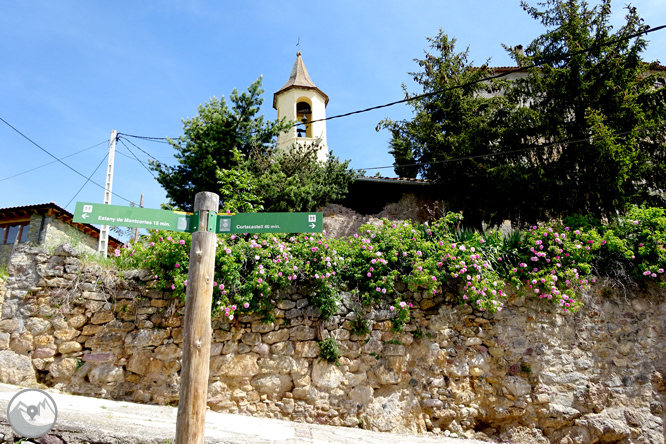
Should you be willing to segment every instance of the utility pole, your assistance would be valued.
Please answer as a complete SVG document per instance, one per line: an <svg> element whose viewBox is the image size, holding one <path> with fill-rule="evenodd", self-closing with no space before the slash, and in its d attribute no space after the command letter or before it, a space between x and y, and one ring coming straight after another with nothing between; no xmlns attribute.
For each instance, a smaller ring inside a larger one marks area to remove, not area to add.
<svg viewBox="0 0 666 444"><path fill-rule="evenodd" d="M210 364L211 330L211 313L216 244L216 221L219 204L219 195L209 192L200 192L195 195L194 210L198 217L197 231L192 234L188 278L183 326L182 361L179 400L176 429L176 444L203 444L207 398L207 393Z"/></svg>
<svg viewBox="0 0 666 444"><path fill-rule="evenodd" d="M135 235L134 239L135 245L138 241L138 239L139 230L138 226L135 230ZM144 194L141 194L141 197L139 207L142 208L143 208L143 204Z"/></svg>
<svg viewBox="0 0 666 444"><path fill-rule="evenodd" d="M104 205L111 205L113 175L114 165L115 149L117 134L116 130L112 130L111 134L108 159L104 199ZM98 247L98 253L101 253L103 257L107 257L108 249L109 225L102 225L100 228L100 233Z"/></svg>

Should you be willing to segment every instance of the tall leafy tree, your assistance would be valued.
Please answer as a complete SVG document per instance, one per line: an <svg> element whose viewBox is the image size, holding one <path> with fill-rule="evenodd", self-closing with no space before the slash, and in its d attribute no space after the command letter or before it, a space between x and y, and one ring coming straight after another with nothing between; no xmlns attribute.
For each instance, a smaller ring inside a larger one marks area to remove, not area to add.
<svg viewBox="0 0 666 444"><path fill-rule="evenodd" d="M168 141L176 151L177 166L171 166L155 161L151 161L151 168L158 173L157 180L166 191L169 201L166 207L191 211L196 193L203 191L219 193L223 208L234 212L279 211L312 211L329 203L341 200L346 194L349 186L357 174L349 168L349 161L342 162L331 154L325 162L318 162L315 147L299 147L283 152L276 150L274 141L279 133L289 128L294 124L283 119L279 121L266 121L263 116L257 116L262 102L261 77L249 87L247 92L239 93L234 89L230 97L231 107L222 99L213 98L199 108L197 117L183 119L183 135L177 139Z"/></svg>
<svg viewBox="0 0 666 444"><path fill-rule="evenodd" d="M351 184L359 174L349 168L349 160L341 161L330 152L326 161L317 161L317 146L299 146L287 151L270 152L266 154L256 153L251 157L249 168L254 174L263 205L266 211L313 211L320 207L332 202L341 201L346 195Z"/></svg>
<svg viewBox="0 0 666 444"><path fill-rule="evenodd" d="M493 205L498 189L497 177L503 159L490 157L474 158L497 152L500 148L492 143L501 137L503 129L497 122L506 106L506 99L501 95L495 93L505 86L505 82L496 81L482 82L491 73L487 66L475 67L468 57L468 50L457 52L456 41L440 30L437 36L429 38L430 50L423 59L415 59L422 71L411 73L415 82L423 89L417 94L421 97L410 102L414 112L413 120L406 121L393 121L389 119L380 122L380 126L391 131L390 153L394 155L397 174L404 177L415 177L419 175L434 182L445 198L450 209L464 212L466 223L479 226ZM403 84L406 95L411 95Z"/></svg>
<svg viewBox="0 0 666 444"><path fill-rule="evenodd" d="M650 65L642 61L641 56L647 45L644 37L626 38L648 29L634 7L628 7L623 25L614 32L610 24L611 0L604 0L593 7L583 0L549 0L539 4L541 9L522 2L523 9L546 28L546 32L530 43L523 56L516 54L517 61L525 65L539 63L539 67L529 68L527 77L515 82L510 93L514 100L528 105L518 108L508 124L513 130L505 134L504 144L513 147L547 145L524 155L512 157L530 192L522 194L514 192L513 207L530 208L525 214L529 219L564 216L571 213L591 214L598 218L609 218L625 211L632 204L665 205L664 195L658 191L666 185L666 148L663 125L666 120L665 89L655 89L655 77L648 75Z"/></svg>
<svg viewBox="0 0 666 444"><path fill-rule="evenodd" d="M247 92L238 93L235 88L230 96L231 108L223 96L220 100L214 97L198 108L197 117L183 119L183 134L177 139L168 141L176 151L177 165L171 166L155 161L151 161L151 168L157 172L157 180L165 190L169 199L167 206L188 211L192 209L196 192L207 191L220 193L221 187L217 171L242 168L249 155L254 152L267 152L279 133L290 127L291 123L284 120L278 121L267 121L263 115L258 115L263 99L260 95L265 91L261 88L262 82L260 78L249 86ZM249 182L240 176L230 184L243 186ZM250 207L240 205L245 209Z"/></svg>
<svg viewBox="0 0 666 444"><path fill-rule="evenodd" d="M654 77L646 75L649 67L639 56L646 46L644 38L625 38L647 29L634 8L628 8L624 24L614 33L609 23L611 11L610 0L591 6L583 0L547 0L534 8L523 1L522 8L545 27L545 32L528 45L524 54L511 51L520 66L539 65L528 69L523 78L500 84L484 83L429 95L412 102L416 116L409 122L383 122L392 132L391 146L399 173L417 173L436 182L452 208L474 214L474 205L482 219L497 223L506 218L528 222L575 213L586 213L601 217L623 213L631 203L664 204L663 187L666 182L666 153L663 126L666 114L664 89L654 89ZM477 69L462 61L466 54L449 51L448 38L441 34L430 42L437 53L417 62L424 70L414 76L427 94L466 84L487 73L484 67ZM493 154L459 162L437 163L442 160ZM400 169L399 164L427 162L413 170ZM495 97L487 97L487 89L497 91Z"/></svg>

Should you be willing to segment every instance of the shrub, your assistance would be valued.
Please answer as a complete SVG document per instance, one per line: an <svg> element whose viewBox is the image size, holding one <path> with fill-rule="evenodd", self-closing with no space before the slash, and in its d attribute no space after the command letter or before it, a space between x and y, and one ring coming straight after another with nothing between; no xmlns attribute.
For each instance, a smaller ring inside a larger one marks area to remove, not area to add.
<svg viewBox="0 0 666 444"><path fill-rule="evenodd" d="M337 366L339 366L339 359L342 355L342 354L335 338L330 336L325 339L318 342L320 349L320 355L319 353L320 361L324 360Z"/></svg>

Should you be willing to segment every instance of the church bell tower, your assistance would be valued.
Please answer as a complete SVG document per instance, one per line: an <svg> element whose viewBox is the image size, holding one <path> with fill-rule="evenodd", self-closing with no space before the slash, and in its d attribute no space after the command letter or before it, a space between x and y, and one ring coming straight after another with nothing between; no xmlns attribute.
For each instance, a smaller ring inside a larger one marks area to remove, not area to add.
<svg viewBox="0 0 666 444"><path fill-rule="evenodd" d="M277 111L278 119L285 117L289 120L299 122L299 124L278 136L278 148L284 150L289 149L294 145L308 146L313 145L318 147L317 157L321 161L327 161L328 151L326 133L326 122L321 120L326 118L325 109L329 100L328 96L315 86L308 74L299 50L288 81L274 95L273 106Z"/></svg>

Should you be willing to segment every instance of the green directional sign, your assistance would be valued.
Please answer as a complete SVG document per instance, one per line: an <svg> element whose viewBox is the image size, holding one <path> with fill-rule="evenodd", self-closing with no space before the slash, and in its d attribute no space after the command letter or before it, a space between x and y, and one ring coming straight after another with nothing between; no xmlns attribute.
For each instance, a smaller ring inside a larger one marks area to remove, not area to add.
<svg viewBox="0 0 666 444"><path fill-rule="evenodd" d="M218 215L217 228L216 233L311 233L323 231L323 214L320 212L303 213L241 213L228 216L222 215Z"/></svg>
<svg viewBox="0 0 666 444"><path fill-rule="evenodd" d="M77 202L74 215L73 221L79 223L85 223L101 225L135 227L149 229L155 229L172 231L193 232L196 228L195 217L191 214L187 213L161 210L100 204L98 203L89 203Z"/></svg>
<svg viewBox="0 0 666 444"><path fill-rule="evenodd" d="M197 230L198 215L189 213L131 207L78 202L76 206L73 221L79 223L87 223L99 225L121 226L172 231L192 232ZM210 214L209 225L211 231L215 228L216 233L311 233L323 231L323 215L320 211L309 213L244 213L228 215L220 215Z"/></svg>

